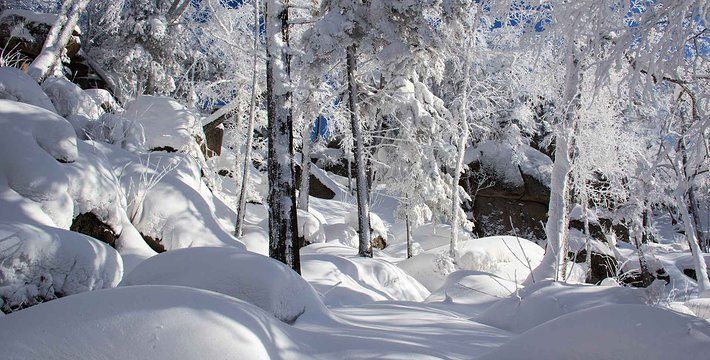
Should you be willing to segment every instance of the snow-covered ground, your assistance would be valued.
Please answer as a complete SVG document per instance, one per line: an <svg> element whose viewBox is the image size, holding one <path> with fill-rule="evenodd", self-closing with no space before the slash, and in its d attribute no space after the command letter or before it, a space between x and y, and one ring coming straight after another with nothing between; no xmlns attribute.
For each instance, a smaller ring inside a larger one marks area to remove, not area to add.
<svg viewBox="0 0 710 360"><path fill-rule="evenodd" d="M206 359L221 358L276 359L313 358L323 359L416 358L467 359L637 358L641 359L702 358L710 352L710 303L696 298L697 285L684 271L693 267L686 245L664 226L659 243L642 246L652 271L663 268L671 279L667 285L658 279L647 290L622 286L614 279L606 279L603 285L542 281L521 285L542 259L545 249L527 239L511 236L494 236L476 239L463 232L456 259L447 258L451 230L448 225L427 223L412 229L414 256L406 260L405 228L394 216L397 200L378 192L374 193L372 230L388 244L371 258L357 257L355 202L343 178L313 166L313 174L337 195L331 200L311 197L309 211L299 210L299 234L311 244L301 249L301 276L268 256L267 205L248 203L243 237L234 237L236 181L229 177L213 178L205 174L207 164L196 141L202 135L195 114L171 99L144 96L106 115L101 108L106 94L86 92L61 77L38 86L21 72L0 68L0 89L5 99L0 102L0 263L0 359ZM80 214L91 214L116 237L112 245L70 230ZM638 253L627 243L615 247L594 243L595 252L618 256L623 270L638 269ZM548 181L550 164L530 149L525 167L541 181ZM256 168L250 168L254 180L250 200L264 199L266 180ZM495 161L496 149L488 145L467 156ZM579 231L570 235L571 249L582 249ZM234 163L227 153L209 163Z"/></svg>

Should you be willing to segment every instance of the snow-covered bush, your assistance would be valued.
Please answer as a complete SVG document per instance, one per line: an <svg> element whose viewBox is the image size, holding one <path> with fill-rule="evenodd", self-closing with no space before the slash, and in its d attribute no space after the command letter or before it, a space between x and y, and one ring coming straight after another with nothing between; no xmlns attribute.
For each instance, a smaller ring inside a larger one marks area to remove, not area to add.
<svg viewBox="0 0 710 360"><path fill-rule="evenodd" d="M113 248L93 238L76 233L56 228L17 223L0 222L0 295L2 311L7 312L57 298L82 292L117 286L123 274L123 267L121 257Z"/></svg>
<svg viewBox="0 0 710 360"><path fill-rule="evenodd" d="M317 294L307 282L284 264L273 259L234 248L189 248L166 252L153 257L140 264L122 279L121 286L142 285L175 285L193 287L218 292L250 303L261 308L281 321L292 323L302 316L309 317L322 317L326 310Z"/></svg>

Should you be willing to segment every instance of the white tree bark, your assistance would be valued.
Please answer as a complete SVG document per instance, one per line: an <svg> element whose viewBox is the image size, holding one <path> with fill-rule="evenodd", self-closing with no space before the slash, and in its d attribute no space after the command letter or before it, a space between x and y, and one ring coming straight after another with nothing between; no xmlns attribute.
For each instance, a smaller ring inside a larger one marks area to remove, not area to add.
<svg viewBox="0 0 710 360"><path fill-rule="evenodd" d="M290 73L290 57L288 49L289 36L288 23L288 0L267 0L265 10L266 29L268 116L268 135L269 221L269 253L271 257L283 262L300 274L299 244L297 228L295 182L293 163L294 158L292 112L292 87Z"/></svg>
<svg viewBox="0 0 710 360"><path fill-rule="evenodd" d="M556 128L555 156L551 178L550 195L548 218L546 225L547 246L542 262L534 269L526 280L526 284L545 279L559 279L561 266L566 254L564 242L568 229L567 208L568 178L571 169L570 150L570 144L574 134L574 130L580 107L580 93L581 77L576 45L571 45L572 50L566 65L566 79L563 103L567 108L565 114Z"/></svg>
<svg viewBox="0 0 710 360"><path fill-rule="evenodd" d="M250 102L248 126L246 136L245 152L243 166L242 180L239 198L235 231L235 236L242 236L246 207L246 195L249 184L249 173L253 141L253 135L255 123L256 104L257 92L257 62L259 57L257 52L259 43L259 0L254 0L254 38L253 47L252 78L251 100Z"/></svg>
<svg viewBox="0 0 710 360"><path fill-rule="evenodd" d="M310 123L306 120L302 133L302 150L301 173L300 192L299 190L298 209L308 211L309 205L310 176L311 164L310 158L311 148L310 129L311 131Z"/></svg>
<svg viewBox="0 0 710 360"><path fill-rule="evenodd" d="M466 96L467 98L467 86L465 86L462 102L462 112L460 115L459 125L461 132L457 145L457 161L452 183L452 214L451 237L449 253L450 256L455 262L458 257L458 249L459 233L461 225L460 212L461 212L460 205L459 183L463 169L464 163L465 148L469 134L469 130L465 112L467 106Z"/></svg>
<svg viewBox="0 0 710 360"><path fill-rule="evenodd" d="M681 219L684 225L686 237L691 249L698 287L699 297L710 298L710 279L708 279L708 274L702 250L699 245L696 235L694 221L688 210L688 206L686 202L683 194L687 191L688 187L687 181L683 181L685 182L676 190L675 195L677 205L680 211Z"/></svg>
<svg viewBox="0 0 710 360"><path fill-rule="evenodd" d="M364 146L363 139L357 106L357 89L355 75L357 65L356 56L356 47L354 44L347 47L347 67L349 90L349 106L352 131L355 142L354 157L356 176L356 186L358 210L358 232L359 244L358 255L365 257L372 257L370 229L369 204L369 192L366 174L366 166L364 156Z"/></svg>
<svg viewBox="0 0 710 360"><path fill-rule="evenodd" d="M88 0L68 0L63 3L59 13L47 36L41 52L29 66L27 72L37 83L42 83L51 73L54 68L60 60L64 49L69 41L81 15L89 2Z"/></svg>

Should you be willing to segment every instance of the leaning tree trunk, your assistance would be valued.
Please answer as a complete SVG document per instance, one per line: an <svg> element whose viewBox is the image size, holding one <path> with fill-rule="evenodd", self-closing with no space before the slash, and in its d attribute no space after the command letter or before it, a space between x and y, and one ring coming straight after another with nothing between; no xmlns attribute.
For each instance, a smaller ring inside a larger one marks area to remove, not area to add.
<svg viewBox="0 0 710 360"><path fill-rule="evenodd" d="M311 131L310 123L306 122L303 129L302 136L302 149L301 172L301 178L298 202L298 209L308 211L309 205L310 177L311 163L310 158L311 148L310 129Z"/></svg>
<svg viewBox="0 0 710 360"><path fill-rule="evenodd" d="M288 27L288 0L268 0L265 7L267 64L268 161L269 198L269 253L271 257L283 262L300 274L300 264L296 209L295 180L293 163L294 151L293 147L292 96L290 73L290 57L288 49L289 34Z"/></svg>
<svg viewBox="0 0 710 360"><path fill-rule="evenodd" d="M565 258L564 240L566 236L568 226L567 209L568 177L571 169L570 146L581 105L581 77L579 59L574 49L567 62L564 104L568 107L562 120L556 129L555 156L551 178L548 218L545 229L547 240L546 251L541 263L531 273L524 283L528 284L540 280L552 278L558 280L560 275L561 263Z"/></svg>
<svg viewBox="0 0 710 360"><path fill-rule="evenodd" d="M351 125L354 141L355 139L354 157L356 176L356 186L358 210L358 228L359 244L358 255L365 257L372 257L371 241L370 234L369 199L368 183L366 173L366 165L364 157L364 144L363 139L357 106L357 89L355 77L356 68L357 64L356 59L356 46L353 44L347 47L347 68L349 91L349 101Z"/></svg>
<svg viewBox="0 0 710 360"><path fill-rule="evenodd" d="M686 180L684 180L686 186L679 186L675 193L676 202L680 211L681 219L684 225L686 237L691 249L693 261L695 269L698 288L699 297L710 297L710 279L708 279L708 274L704 257L696 236L694 220L690 215L688 210L688 206L685 201L684 194L689 187Z"/></svg>
<svg viewBox="0 0 710 360"><path fill-rule="evenodd" d="M81 15L89 2L88 0L66 0L62 6L55 22L52 26L47 36L41 52L29 66L27 72L36 82L41 83L48 77L55 66L61 59L62 52L71 38L73 31L76 26Z"/></svg>
<svg viewBox="0 0 710 360"><path fill-rule="evenodd" d="M257 70L259 35L259 1L255 0L254 3L254 35L252 69L252 81L251 98L249 112L249 119L246 137L245 153L243 165L243 171L235 229L235 236L242 236L246 207L246 195L249 184L249 172L251 160L251 156L255 121L257 89Z"/></svg>

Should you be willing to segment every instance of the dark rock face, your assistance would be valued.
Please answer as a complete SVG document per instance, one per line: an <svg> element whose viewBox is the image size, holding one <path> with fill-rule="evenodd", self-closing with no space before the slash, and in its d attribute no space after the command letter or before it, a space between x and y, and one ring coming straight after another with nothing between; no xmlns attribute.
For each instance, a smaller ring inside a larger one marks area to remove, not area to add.
<svg viewBox="0 0 710 360"><path fill-rule="evenodd" d="M594 284L598 284L604 279L610 277L616 277L619 270L618 261L613 256L592 251L591 254L591 264L590 271L586 280L587 283ZM575 263L586 263L587 249L583 249L575 255L571 254L570 258L574 259Z"/></svg>
<svg viewBox="0 0 710 360"><path fill-rule="evenodd" d="M385 239L380 236L377 236L371 240L371 244L372 248L381 250L385 248L386 248L387 244Z"/></svg>
<svg viewBox="0 0 710 360"><path fill-rule="evenodd" d="M465 210L472 213L476 225L474 231L479 237L506 234L513 234L530 239L545 239L544 223L546 222L550 193L549 188L533 177L522 173L523 185L519 186L508 184L500 180L494 179L492 185L477 192L473 204L465 204ZM477 187L474 173L480 172L480 163L471 163L467 172L462 175L460 185L473 197Z"/></svg>
<svg viewBox="0 0 710 360"><path fill-rule="evenodd" d="M203 152L206 157L218 156L222 154L221 153L224 135L225 131L224 126L221 122L214 121L202 127L205 134L205 140L201 146Z"/></svg>
<svg viewBox="0 0 710 360"><path fill-rule="evenodd" d="M168 146L164 146L162 147L158 147L150 149L149 151L154 152L163 152L174 153L178 152L175 148Z"/></svg>
<svg viewBox="0 0 710 360"><path fill-rule="evenodd" d="M144 240L152 249L158 253L161 253L166 251L165 247L161 243L160 239L156 239L141 233L141 235Z"/></svg>
<svg viewBox="0 0 710 360"><path fill-rule="evenodd" d="M26 56L30 58L35 58L41 52L43 45L51 27L50 24L35 22L19 14L14 14L4 13L0 21L0 42L8 49L14 49ZM67 46L67 55L71 58L75 56L79 51L80 47L79 35L75 30ZM15 29L24 29L29 36L22 37L16 36L12 36Z"/></svg>
<svg viewBox="0 0 710 360"><path fill-rule="evenodd" d="M70 230L76 232L92 237L106 243L115 248L116 242L118 235L113 230L113 229L100 220L97 216L90 212L80 214L74 219L70 227Z"/></svg>
<svg viewBox="0 0 710 360"><path fill-rule="evenodd" d="M310 174L309 189L309 194L314 197L324 199L331 199L335 198L335 192L322 183L319 179L312 174ZM301 176L301 166L295 166L296 179L296 183L300 188Z"/></svg>

